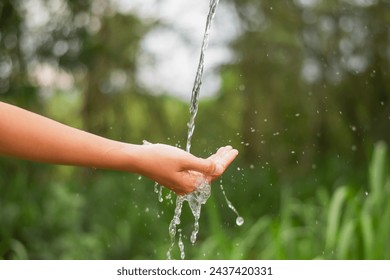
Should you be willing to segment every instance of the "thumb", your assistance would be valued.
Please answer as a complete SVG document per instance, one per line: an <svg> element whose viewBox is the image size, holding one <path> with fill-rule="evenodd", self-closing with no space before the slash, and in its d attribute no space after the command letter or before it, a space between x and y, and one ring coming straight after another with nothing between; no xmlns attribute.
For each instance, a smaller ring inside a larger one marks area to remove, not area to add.
<svg viewBox="0 0 390 280"><path fill-rule="evenodd" d="M222 174L230 164L231 164L238 154L237 150L233 149L229 146L218 149L217 153L213 155L206 159L199 158L191 155L191 159L187 162L186 169L196 171L204 174L205 175L213 176L213 177L222 175Z"/></svg>
<svg viewBox="0 0 390 280"><path fill-rule="evenodd" d="M187 167L186 165L187 170L190 170L199 172L206 175L210 175L216 172L217 166L215 162L209 158L207 159L199 158L194 156L190 162L189 162Z"/></svg>

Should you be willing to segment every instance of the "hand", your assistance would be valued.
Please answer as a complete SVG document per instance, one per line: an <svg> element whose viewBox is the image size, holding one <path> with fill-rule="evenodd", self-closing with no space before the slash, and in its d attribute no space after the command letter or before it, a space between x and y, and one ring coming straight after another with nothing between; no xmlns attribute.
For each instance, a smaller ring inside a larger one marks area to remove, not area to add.
<svg viewBox="0 0 390 280"><path fill-rule="evenodd" d="M179 195L184 195L193 192L202 180L205 179L210 182L216 179L222 175L226 169L238 155L238 151L229 146L220 148L215 154L206 159L196 157L178 148L161 144L151 144L139 146L141 150L139 156L139 160L137 164L137 172L150 178L162 185L170 189Z"/></svg>
<svg viewBox="0 0 390 280"><path fill-rule="evenodd" d="M0 155L7 155L29 160L49 163L91 167L134 172L147 176L162 185L169 188L178 194L183 195L194 191L201 181L205 179L210 182L221 175L237 155L238 151L229 146L221 148L213 155L206 159L198 158L178 148L162 144L137 145L115 141L73 128L36 114L8 104L0 102Z"/></svg>

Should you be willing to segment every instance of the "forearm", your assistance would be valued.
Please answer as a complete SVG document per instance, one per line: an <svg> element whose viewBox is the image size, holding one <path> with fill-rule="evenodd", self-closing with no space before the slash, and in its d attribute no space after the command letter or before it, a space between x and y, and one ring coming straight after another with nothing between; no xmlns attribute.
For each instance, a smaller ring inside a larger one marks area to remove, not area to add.
<svg viewBox="0 0 390 280"><path fill-rule="evenodd" d="M132 149L136 150L136 146L111 140L88 133L62 124L44 117L5 103L0 102L0 153L24 159L49 163L84 166L109 169L127 170L131 169L131 158L128 151Z"/></svg>
<svg viewBox="0 0 390 280"><path fill-rule="evenodd" d="M213 155L206 159L198 158L178 148L161 144L147 145L134 145L111 140L80 130L73 128L36 114L5 103L0 102L0 155L7 155L29 160L57 164L73 165L118 170L142 174L169 188L179 194L185 194L193 191L199 183L199 179L210 181L214 180L221 175L237 155L238 151L229 146L221 148Z"/></svg>

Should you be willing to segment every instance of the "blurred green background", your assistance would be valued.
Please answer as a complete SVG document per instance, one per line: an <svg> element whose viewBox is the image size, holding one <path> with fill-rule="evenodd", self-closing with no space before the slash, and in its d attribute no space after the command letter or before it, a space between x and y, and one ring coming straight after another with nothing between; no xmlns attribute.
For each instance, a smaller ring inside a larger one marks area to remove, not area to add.
<svg viewBox="0 0 390 280"><path fill-rule="evenodd" d="M201 99L192 149L193 154L206 157L222 145L230 144L240 151L239 157L224 175L222 183L230 200L245 219L243 227L235 226L235 216L226 204L216 181L211 197L202 211L198 241L191 247L188 237L192 229L193 218L187 206L183 211L182 226L188 259L390 259L390 185L387 147L390 142L390 2L386 0L297 0L291 1L221 0L214 27L209 44L231 30L223 29L228 22L235 27L235 34L224 46L230 53L229 58L214 68L214 77L219 80L217 90ZM120 9L126 1L70 0L1 0L0 5L0 100L26 108L70 125L113 139L134 143L148 141L184 146L189 116L188 101L192 84L187 84L187 99L164 90L150 88L138 75L144 68L152 69L157 60L145 47L145 39L163 29L185 39L190 33L176 31L180 24L170 24L152 14L164 6L164 1L149 1L143 9ZM133 174L34 163L0 157L0 259L165 259L169 244L168 226L175 209L171 198L159 203L151 181ZM203 3L202 16L193 18L191 6L179 15L204 26L208 3ZM192 60L196 65L203 34L199 33L196 42L188 43L192 48ZM164 37L154 48L166 50L173 42ZM175 48L162 56L175 59ZM213 60L214 53L210 50L205 60ZM183 1L165 1L171 6ZM176 248L173 256L180 258ZM182 62L183 70L189 66Z"/></svg>

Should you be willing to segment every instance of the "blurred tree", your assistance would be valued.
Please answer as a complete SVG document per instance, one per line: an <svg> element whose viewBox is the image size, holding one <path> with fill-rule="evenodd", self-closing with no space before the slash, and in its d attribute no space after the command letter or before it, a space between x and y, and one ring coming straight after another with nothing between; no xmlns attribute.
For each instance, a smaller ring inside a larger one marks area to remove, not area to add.
<svg viewBox="0 0 390 280"><path fill-rule="evenodd" d="M311 167L314 160L329 154L339 154L359 160L364 153L354 153L357 149L364 150L374 141L381 139L389 141L389 131L383 128L389 123L389 87L387 82L389 70L389 62L388 47L390 39L388 28L390 19L387 11L390 3L386 1L365 2L355 1L314 1L308 2L302 1L278 2L270 1L232 0L242 24L242 34L233 44L237 57L237 62L232 65L229 71L240 77L230 90L239 93L244 101L241 130L245 152L245 158L248 163L256 162L259 155L280 167L291 166L296 162L303 166Z"/></svg>
<svg viewBox="0 0 390 280"><path fill-rule="evenodd" d="M291 197L282 188L292 185L297 186L299 197L284 200L286 209L312 201L317 190L312 186L324 185L331 189L339 174L350 173L353 188L353 179L361 184L359 164L366 164L365 157L374 142L381 139L390 144L389 117L390 25L389 0L366 1L349 0L335 1L314 0L310 1L297 0L291 1L225 0L220 5L232 5L239 18L240 34L230 45L236 57L228 64L221 67L222 84L219 96L202 101L197 119L193 150L195 154L206 155L226 141L242 151L236 163L239 168L229 170L224 177L224 184L237 190L232 200L249 224L264 214L268 223L274 215L279 215L282 203L281 196ZM137 68L142 66L137 59L142 50L142 40L148 31L161 27L159 21L143 21L134 13L123 14L114 7L111 1L93 0L2 0L0 4L0 95L1 99L56 118L64 122L105 136L139 144L144 139L184 146L189 105L171 96L155 96L140 86L136 77ZM152 182L121 174L86 171L82 173L59 167L52 167L0 158L0 258L163 258L169 242L167 232L160 233L169 223L172 206L168 200L167 205L159 206L152 196ZM230 244L231 228L224 228L229 209L216 207L216 203L209 205L211 227L202 233L205 241L209 232L212 239L220 237L220 244ZM307 211L307 207L298 208L310 223L322 209L317 202L309 204L316 210ZM297 183L279 184L280 179L295 177L298 171L306 176ZM272 220L275 230L291 227ZM306 239L301 241L309 248L316 247ZM322 177L331 177L329 185ZM276 240L274 246L282 246L281 241ZM246 235L238 240L248 241Z"/></svg>
<svg viewBox="0 0 390 280"><path fill-rule="evenodd" d="M23 42L24 38L23 33L23 15L19 12L17 2L5 0L0 3L0 96L10 102L16 102L25 106L33 107L37 106L37 89L30 82L27 74L28 60L23 51Z"/></svg>

